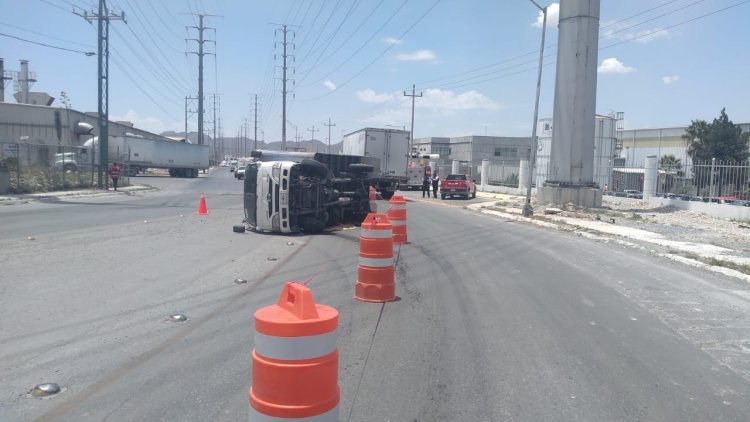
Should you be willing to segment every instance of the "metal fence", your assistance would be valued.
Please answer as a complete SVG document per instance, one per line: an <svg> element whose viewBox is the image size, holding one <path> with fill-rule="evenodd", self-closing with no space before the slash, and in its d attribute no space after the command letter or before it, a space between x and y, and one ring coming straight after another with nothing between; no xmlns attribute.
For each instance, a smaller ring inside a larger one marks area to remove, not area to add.
<svg viewBox="0 0 750 422"><path fill-rule="evenodd" d="M750 162L734 162L711 160L703 162L699 162L684 166L680 164L663 164L659 165L656 187L656 195L671 197L678 196L685 196L706 201L721 201L750 200Z"/></svg>
<svg viewBox="0 0 750 422"><path fill-rule="evenodd" d="M97 186L97 168L94 164L91 149L68 146L57 146L21 143L0 142L0 194L6 193L19 194L88 188ZM123 173L127 175L127 170L123 168ZM127 184L127 180L121 180Z"/></svg>

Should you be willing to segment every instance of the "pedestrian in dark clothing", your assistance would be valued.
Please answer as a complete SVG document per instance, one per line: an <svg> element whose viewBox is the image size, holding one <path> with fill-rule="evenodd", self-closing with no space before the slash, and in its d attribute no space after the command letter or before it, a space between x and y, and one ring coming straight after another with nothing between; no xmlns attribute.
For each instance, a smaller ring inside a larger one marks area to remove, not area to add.
<svg viewBox="0 0 750 422"><path fill-rule="evenodd" d="M113 163L110 169L110 177L112 178L114 190L116 191L118 186L118 182L120 174L120 169L117 165L116 163Z"/></svg>
<svg viewBox="0 0 750 422"><path fill-rule="evenodd" d="M428 198L430 197L430 178L431 177L426 174L425 174L423 179L422 180L422 197L423 199L426 193Z"/></svg>
<svg viewBox="0 0 750 422"><path fill-rule="evenodd" d="M433 197L437 199L437 194L440 181L440 178L437 171L435 171L434 176L433 174L432 181Z"/></svg>

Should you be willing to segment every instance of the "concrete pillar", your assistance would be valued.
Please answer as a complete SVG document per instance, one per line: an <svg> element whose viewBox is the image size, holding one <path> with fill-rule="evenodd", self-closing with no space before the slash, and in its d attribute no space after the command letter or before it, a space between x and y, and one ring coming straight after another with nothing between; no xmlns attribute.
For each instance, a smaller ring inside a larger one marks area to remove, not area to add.
<svg viewBox="0 0 750 422"><path fill-rule="evenodd" d="M460 169L459 162L458 160L453 160L452 163L451 174L458 174Z"/></svg>
<svg viewBox="0 0 750 422"><path fill-rule="evenodd" d="M528 186L529 160L520 160L519 175L518 188L525 191Z"/></svg>
<svg viewBox="0 0 750 422"><path fill-rule="evenodd" d="M646 200L656 195L657 171L657 155L650 155L645 158L644 180L643 191L643 199Z"/></svg>
<svg viewBox="0 0 750 422"><path fill-rule="evenodd" d="M601 190L597 189L594 179L594 159L596 96L598 56L598 43L600 8L600 0L566 0L560 2L559 17L558 46L553 114L552 137L550 156L550 164L544 189L537 189L537 196L541 203L552 203L562 206L569 202L582 207L601 207Z"/></svg>
<svg viewBox="0 0 750 422"><path fill-rule="evenodd" d="M489 184L489 168L490 162L487 158L482 160L481 171L481 182L482 190L486 190L486 188Z"/></svg>

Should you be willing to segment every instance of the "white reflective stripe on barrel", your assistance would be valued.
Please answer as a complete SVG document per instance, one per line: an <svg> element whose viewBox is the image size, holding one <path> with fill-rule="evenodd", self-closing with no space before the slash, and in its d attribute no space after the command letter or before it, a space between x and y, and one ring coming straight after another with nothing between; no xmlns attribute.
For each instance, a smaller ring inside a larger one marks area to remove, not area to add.
<svg viewBox="0 0 750 422"><path fill-rule="evenodd" d="M249 421L252 422L323 422L339 422L339 409L338 405L336 407L320 415L297 418L283 418L266 415L259 412L250 405L250 410Z"/></svg>
<svg viewBox="0 0 750 422"><path fill-rule="evenodd" d="M391 219L391 224L394 226L406 225L406 220L397 220Z"/></svg>
<svg viewBox="0 0 750 422"><path fill-rule="evenodd" d="M392 237L392 229L380 230L375 230L361 229L361 237L365 238L378 239L386 239Z"/></svg>
<svg viewBox="0 0 750 422"><path fill-rule="evenodd" d="M359 259L359 265L370 267L374 267L378 268L385 267L389 267L393 266L393 257L383 258L368 258L360 256Z"/></svg>
<svg viewBox="0 0 750 422"><path fill-rule="evenodd" d="M290 337L283 337L266 335L256 331L255 336L255 352L262 356L273 359L286 360L300 360L316 358L328 355L336 350L336 345L337 333L335 330L328 333L310 336Z"/></svg>
<svg viewBox="0 0 750 422"><path fill-rule="evenodd" d="M404 204L389 204L391 209L405 209L406 207L406 205Z"/></svg>

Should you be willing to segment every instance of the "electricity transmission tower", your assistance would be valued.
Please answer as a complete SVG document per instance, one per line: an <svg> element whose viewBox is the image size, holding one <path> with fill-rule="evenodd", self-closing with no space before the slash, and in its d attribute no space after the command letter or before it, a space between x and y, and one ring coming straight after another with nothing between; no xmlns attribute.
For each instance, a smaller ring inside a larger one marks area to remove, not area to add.
<svg viewBox="0 0 750 422"><path fill-rule="evenodd" d="M188 29L192 28L198 31L198 39L187 39L187 41L197 41L198 52L186 52L189 53L196 54L199 60L198 85L198 144L203 146L204 142L203 138L204 136L203 128L204 120L204 109L203 78L203 59L204 55L215 55L215 53L208 53L204 52L204 44L207 42L213 42L215 46L215 40L208 40L204 39L204 31L207 29L214 30L214 37L215 35L215 28L204 27L204 17L219 17L216 15L198 14L199 20L199 26L187 26Z"/></svg>
<svg viewBox="0 0 750 422"><path fill-rule="evenodd" d="M275 33L282 32L283 36L281 43L275 43L275 45L281 44L282 48L282 79L281 77L282 85L282 142L281 149L286 151L286 125L287 119L286 115L287 111L287 94L291 92L287 88L287 82L291 81L287 77L287 73L289 69L287 60L290 56L293 60L295 55L288 54L288 47L294 48L294 44L288 41L287 33L292 32L292 37L295 33L288 28L295 25L280 24L281 28L275 30Z"/></svg>
<svg viewBox="0 0 750 422"><path fill-rule="evenodd" d="M336 125L334 122L332 125L331 120L329 116L328 122L327 125L324 121L324 125L328 127L328 149L327 153L330 154L331 152L331 127Z"/></svg>
<svg viewBox="0 0 750 422"><path fill-rule="evenodd" d="M97 178L97 183L100 188L104 188L106 180L105 176L108 164L108 85L109 80L108 73L109 43L109 20L125 20L124 13L116 14L109 11L105 0L99 0L98 13L90 12L85 12L81 14L77 12L72 12L87 20L90 24L95 19L98 23L98 121L99 131L98 135L100 154Z"/></svg>

